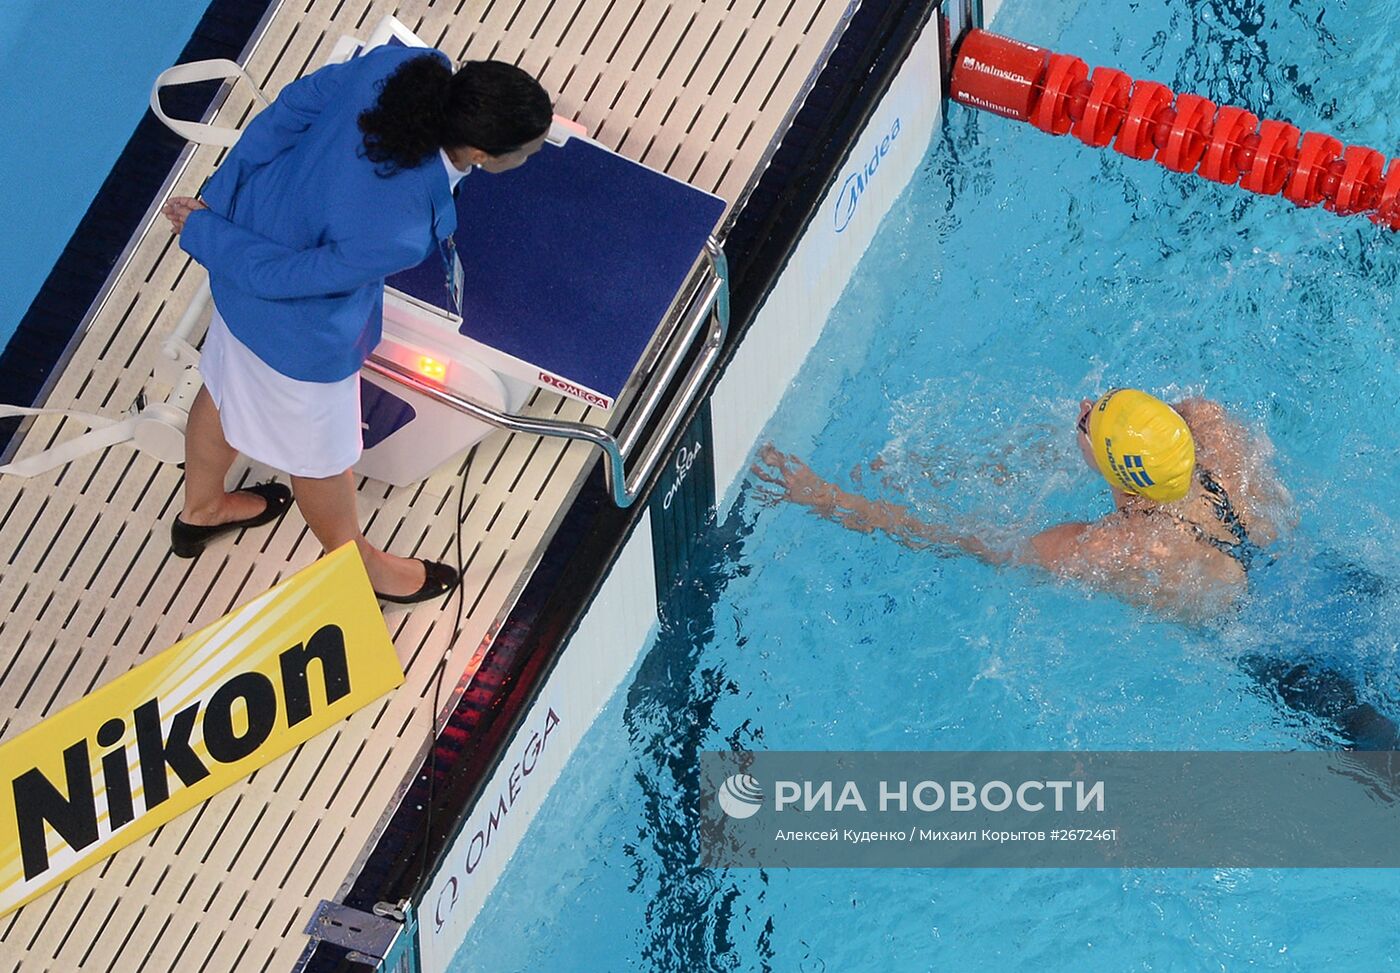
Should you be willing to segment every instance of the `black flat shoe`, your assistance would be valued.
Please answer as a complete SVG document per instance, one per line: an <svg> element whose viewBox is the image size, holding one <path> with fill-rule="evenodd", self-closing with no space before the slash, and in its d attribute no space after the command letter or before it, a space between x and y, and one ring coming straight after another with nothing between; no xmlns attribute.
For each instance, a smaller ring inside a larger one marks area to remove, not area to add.
<svg viewBox="0 0 1400 973"><path fill-rule="evenodd" d="M226 533L267 524L279 519L289 508L292 498L291 490L284 484L269 482L242 489L238 492L253 494L264 499L266 504L264 511L254 517L212 526L202 526L187 524L177 515L171 526L171 550L178 558L196 558L211 540Z"/></svg>
<svg viewBox="0 0 1400 973"><path fill-rule="evenodd" d="M422 587L409 595L397 596L374 592L379 601L401 605L410 605L430 600L447 594L457 585L460 579L457 570L444 563L420 559L424 565L426 577Z"/></svg>

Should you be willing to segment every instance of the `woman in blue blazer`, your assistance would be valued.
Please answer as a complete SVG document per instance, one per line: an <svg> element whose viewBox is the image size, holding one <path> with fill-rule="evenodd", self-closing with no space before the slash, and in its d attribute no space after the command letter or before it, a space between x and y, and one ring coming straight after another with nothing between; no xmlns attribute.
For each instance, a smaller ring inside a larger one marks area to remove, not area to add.
<svg viewBox="0 0 1400 973"><path fill-rule="evenodd" d="M459 579L445 564L393 556L370 545L360 531L351 468L360 454L359 368L381 338L383 279L441 252L447 256L457 220L451 191L473 167L496 173L519 166L541 147L552 120L551 100L539 83L515 66L495 61L468 62L456 73L444 53L387 46L293 82L250 123L200 198L174 197L164 207L183 248L208 270L215 309L199 365L205 385L191 408L186 435L185 505L172 526L172 550L181 557L195 557L213 536L273 521L287 509L293 495L310 528L327 551L355 540L376 593L384 600L410 604L447 593ZM292 491L274 483L226 493L225 476L238 452L292 475Z"/></svg>

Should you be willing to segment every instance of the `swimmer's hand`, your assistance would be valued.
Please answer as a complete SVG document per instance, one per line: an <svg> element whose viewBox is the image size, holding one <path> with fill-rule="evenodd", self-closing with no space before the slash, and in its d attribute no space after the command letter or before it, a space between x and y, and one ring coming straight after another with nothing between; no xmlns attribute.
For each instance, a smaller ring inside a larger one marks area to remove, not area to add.
<svg viewBox="0 0 1400 973"><path fill-rule="evenodd" d="M186 221L190 213L207 208L206 204L199 200L191 197L171 197L162 208L162 214L170 221L173 233L178 234L182 232Z"/></svg>
<svg viewBox="0 0 1400 973"><path fill-rule="evenodd" d="M756 491L761 501L769 505L787 501L811 508L817 514L858 532L869 533L875 530L894 531L897 527L892 512L897 510L884 503L870 500L848 492L817 474L802 460L790 454L783 453L770 444L766 444L757 452L760 462L751 467L751 472L770 487Z"/></svg>
<svg viewBox="0 0 1400 973"><path fill-rule="evenodd" d="M750 467L754 476L776 489L761 489L760 496L770 504L785 500L815 507L829 505L833 499L833 485L816 475L803 461L792 455L783 453L769 443L761 447L758 452L759 462Z"/></svg>

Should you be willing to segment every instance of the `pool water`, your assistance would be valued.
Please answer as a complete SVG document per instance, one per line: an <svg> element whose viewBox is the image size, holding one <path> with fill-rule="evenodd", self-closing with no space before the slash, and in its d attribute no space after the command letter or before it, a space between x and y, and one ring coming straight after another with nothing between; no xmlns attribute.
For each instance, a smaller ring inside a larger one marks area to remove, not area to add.
<svg viewBox="0 0 1400 973"><path fill-rule="evenodd" d="M158 72L176 62L210 0L142 0L138 3L115 3L104 0L5 0L0 21L0 155L0 224L8 229L0 238L0 265L7 271L0 287L0 349L7 343L146 110L151 86Z"/></svg>
<svg viewBox="0 0 1400 973"><path fill-rule="evenodd" d="M456 960L456 971L771 970L1376 970L1400 967L1400 880L1383 870L707 870L697 867L698 753L714 749L1328 749L1353 742L1323 707L1287 703L1265 670L1307 658L1377 712L1399 716L1400 530L1393 503L1400 367L1396 333L1400 238L1363 221L1304 211L955 107L914 182L889 217L764 438L845 486L912 505L923 517L1025 533L1111 509L1102 481L1084 467L1073 442L1078 400L1117 384L1215 398L1271 442L1300 523L1256 572L1241 610L1213 625L1187 628L1081 589L848 531L789 504L770 504L759 481L747 478L637 667L572 759ZM1394 0L1134 3L1118 5L1008 0L998 31L1395 154L1400 124L1386 108L1400 100L1400 6Z"/></svg>

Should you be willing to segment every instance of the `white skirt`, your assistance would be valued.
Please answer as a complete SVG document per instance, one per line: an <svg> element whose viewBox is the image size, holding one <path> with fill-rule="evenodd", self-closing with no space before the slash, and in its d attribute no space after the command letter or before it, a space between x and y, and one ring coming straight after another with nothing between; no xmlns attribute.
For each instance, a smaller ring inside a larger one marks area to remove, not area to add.
<svg viewBox="0 0 1400 973"><path fill-rule="evenodd" d="M362 451L359 374L331 383L306 382L290 378L269 367L231 333L218 310L214 308L198 366L205 385L219 411L225 440L246 457L294 476L318 478L332 477L355 465Z"/></svg>

